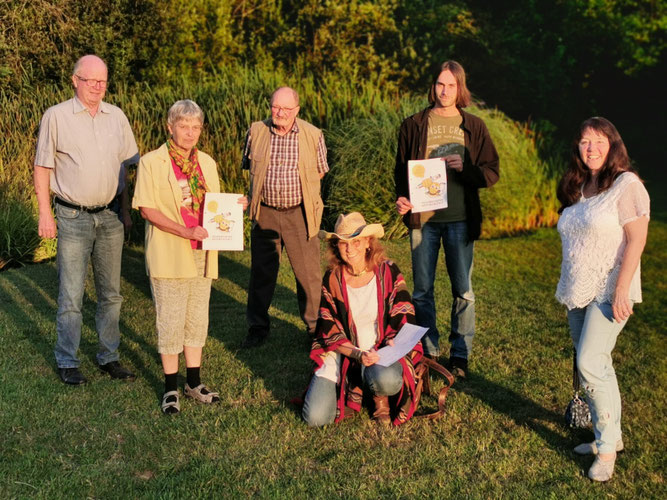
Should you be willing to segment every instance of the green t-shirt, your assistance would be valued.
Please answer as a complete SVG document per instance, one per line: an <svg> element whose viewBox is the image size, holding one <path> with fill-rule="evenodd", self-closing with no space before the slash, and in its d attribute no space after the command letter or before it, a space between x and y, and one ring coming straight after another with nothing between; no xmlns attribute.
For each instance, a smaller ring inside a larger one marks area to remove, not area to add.
<svg viewBox="0 0 667 500"><path fill-rule="evenodd" d="M432 112L428 116L428 132L426 154L427 158L443 157L452 154L458 154L464 159L465 145L464 132L461 127L462 119L460 115L449 117L444 117ZM448 207L435 211L422 212L419 217L422 223L429 221L434 222L457 222L466 220L466 216L463 184L459 181L460 173L447 168L447 187Z"/></svg>

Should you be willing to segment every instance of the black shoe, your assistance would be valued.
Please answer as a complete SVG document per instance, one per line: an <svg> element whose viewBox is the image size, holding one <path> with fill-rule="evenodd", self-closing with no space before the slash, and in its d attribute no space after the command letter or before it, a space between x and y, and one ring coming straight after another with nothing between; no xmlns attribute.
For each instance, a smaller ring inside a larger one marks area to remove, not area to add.
<svg viewBox="0 0 667 500"><path fill-rule="evenodd" d="M468 360L464 358L456 357L450 357L446 367L455 377L460 378L466 378L468 371Z"/></svg>
<svg viewBox="0 0 667 500"><path fill-rule="evenodd" d="M241 342L240 347L244 349L257 347L263 344L266 340L268 336L268 332L262 332L257 330L251 329L248 333L245 339Z"/></svg>
<svg viewBox="0 0 667 500"><path fill-rule="evenodd" d="M137 377L132 372L125 368L117 361L113 361L103 365L99 365L99 368L103 371L109 374L113 379L128 380L133 380Z"/></svg>
<svg viewBox="0 0 667 500"><path fill-rule="evenodd" d="M58 369L61 380L65 383L71 385L79 385L86 384L87 380L76 366L73 368L60 368Z"/></svg>

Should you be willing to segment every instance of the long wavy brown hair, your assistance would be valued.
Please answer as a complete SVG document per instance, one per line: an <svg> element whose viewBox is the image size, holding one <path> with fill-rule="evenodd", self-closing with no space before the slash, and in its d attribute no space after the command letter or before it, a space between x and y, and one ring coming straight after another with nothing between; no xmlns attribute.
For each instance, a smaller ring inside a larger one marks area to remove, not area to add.
<svg viewBox="0 0 667 500"><path fill-rule="evenodd" d="M378 267L380 263L387 259L383 245L380 242L375 236L369 236L369 249L366 255L366 260L367 268ZM340 254L338 247L339 240L336 238L331 238L328 242L327 252L326 254L328 265L328 269L333 270L338 270L346 265Z"/></svg>
<svg viewBox="0 0 667 500"><path fill-rule="evenodd" d="M569 165L562 178L557 189L557 197L561 204L559 213L579 200L581 196L581 189L591 178L591 172L580 157L579 143L586 130L590 129L607 137L610 146L607 157L597 177L598 194L610 188L618 176L624 172L630 171L636 173L632 165L625 145L618 131L610 121L602 117L591 117L582 123L572 143Z"/></svg>
<svg viewBox="0 0 667 500"><path fill-rule="evenodd" d="M429 90L428 97L429 104L433 105L436 101L435 86L441 73L448 70L452 73L457 83L457 95L456 106L459 108L464 108L470 105L472 101L471 93L468 88L466 82L466 77L465 72L461 64L456 61L450 60L441 64L437 71L433 71L432 76L432 83Z"/></svg>

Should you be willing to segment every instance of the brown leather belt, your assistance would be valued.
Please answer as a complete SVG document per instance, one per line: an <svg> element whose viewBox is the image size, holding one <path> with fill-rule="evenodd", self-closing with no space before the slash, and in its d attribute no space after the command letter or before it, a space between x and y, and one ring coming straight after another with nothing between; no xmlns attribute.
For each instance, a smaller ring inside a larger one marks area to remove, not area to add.
<svg viewBox="0 0 667 500"><path fill-rule="evenodd" d="M269 205L263 202L260 202L260 205L264 207L270 208L277 211L285 211L292 210L298 208L300 208L301 204L296 205L291 207L277 207Z"/></svg>

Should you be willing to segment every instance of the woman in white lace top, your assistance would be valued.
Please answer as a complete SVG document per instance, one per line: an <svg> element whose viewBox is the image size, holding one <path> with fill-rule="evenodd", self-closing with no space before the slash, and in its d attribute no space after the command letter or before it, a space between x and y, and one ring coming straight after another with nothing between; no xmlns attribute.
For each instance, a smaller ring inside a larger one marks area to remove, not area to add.
<svg viewBox="0 0 667 500"><path fill-rule="evenodd" d="M583 121L573 145L570 163L558 188L558 198L562 205L558 229L562 242L563 259L556 298L568 308L568 319L576 353L579 376L589 403L595 436L595 442L582 444L574 448L575 453L597 455L587 475L593 480L606 481L612 477L617 452L623 449L620 424L621 412L621 399L611 355L618 335L631 315L634 303L641 302L640 273L640 258L646 242L649 217L649 198L641 180L632 167L623 141L612 123L600 116Z"/></svg>

